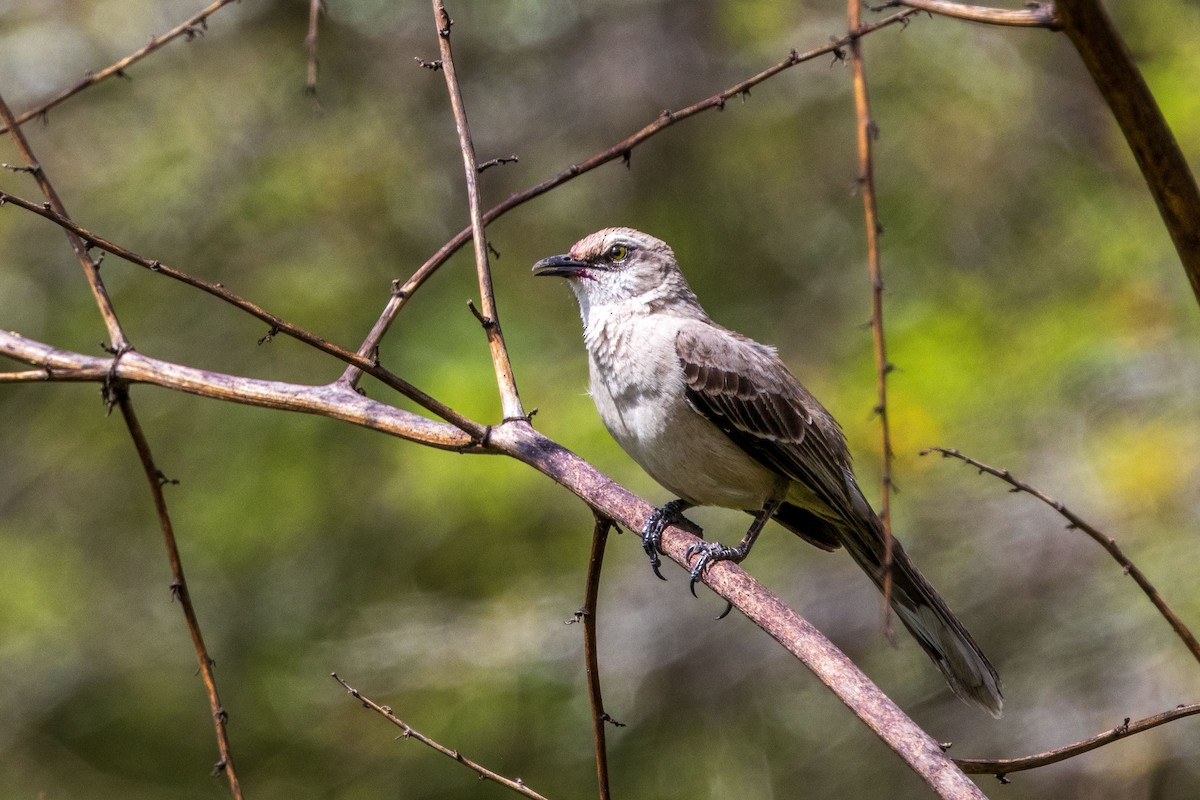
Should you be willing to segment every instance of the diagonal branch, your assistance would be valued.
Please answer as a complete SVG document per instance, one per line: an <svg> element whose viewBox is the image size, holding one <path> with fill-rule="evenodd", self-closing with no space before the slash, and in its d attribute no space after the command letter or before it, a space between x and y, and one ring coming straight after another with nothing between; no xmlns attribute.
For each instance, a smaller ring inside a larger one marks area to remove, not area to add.
<svg viewBox="0 0 1200 800"><path fill-rule="evenodd" d="M713 563L700 578L705 584L749 618L801 662L941 797L978 800L985 797L978 787L959 770L941 748L837 648L823 634L737 565L726 561ZM656 509L565 448L537 432L526 421L514 421L493 428L488 445L542 472L581 498L593 511L631 530L640 530ZM688 571L688 547L701 541L695 534L676 527L668 527L663 534L660 551Z"/></svg>
<svg viewBox="0 0 1200 800"><path fill-rule="evenodd" d="M955 449L935 447L922 451L922 456L935 451L943 456L956 458L976 468L982 473L987 473L999 478L1013 487L1012 491L1021 492L1031 495L1052 508L1069 521L1068 528L1081 530L1104 548L1123 569L1138 585L1171 626L1195 658L1200 662L1200 644L1194 635L1162 597L1146 576L1124 553L1113 538L1104 533L1070 510L1061 502L1013 476L1008 470L995 468L967 456Z"/></svg>
<svg viewBox="0 0 1200 800"><path fill-rule="evenodd" d="M637 132L583 161L571 165L554 176L509 197L483 214L482 220L484 227L517 207L607 163L620 159L628 162L633 149L670 127L703 112L714 109L723 110L728 101L738 96L747 97L751 89L791 67L829 55L841 59L845 48L856 39L896 24L905 24L918 11L906 10L873 23L803 53L793 50L783 60L716 94L677 111L665 111ZM407 300L452 256L473 237L473 226L469 226L446 243L401 285L396 286L390 299L358 351L362 355L374 352ZM340 379L351 384L357 381L359 373L356 367L350 366Z"/></svg>
<svg viewBox="0 0 1200 800"><path fill-rule="evenodd" d="M1142 173L1175 246L1196 298L1200 303L1200 192L1188 162L1123 40L1099 0L1057 0L1057 10L1064 31L1075 47L1119 125Z"/></svg>
<svg viewBox="0 0 1200 800"><path fill-rule="evenodd" d="M862 197L866 236L869 278L871 285L871 326L876 372L876 404L874 409L880 420L881 454L881 494L879 513L884 535L883 588L884 627L890 639L895 637L891 627L890 605L892 589L893 540L890 512L893 456L887 402L887 377L892 368L887 356L883 314L883 282L879 242L883 230L879 220L874 174L873 142L878 134L878 128L871 117L865 67L860 40L856 36L849 45L856 116L856 133L859 165L858 184ZM861 0L848 0L848 15L851 32L859 30L861 23Z"/></svg>
<svg viewBox="0 0 1200 800"><path fill-rule="evenodd" d="M0 206L11 204L32 212L53 222L81 239L88 248L95 247L110 253L124 260L203 291L267 323L270 327L270 335L283 333L320 351L353 365L437 415L478 439L484 436L485 428L427 394L380 365L376 358L352 352L279 317L227 289L223 284L206 281L157 261L147 258L99 236L43 204L37 204L0 190Z"/></svg>
<svg viewBox="0 0 1200 800"><path fill-rule="evenodd" d="M106 326L113 352L120 353L130 349L131 345L125 335L99 273L99 264L91 259L87 246L83 239L68 229L66 236L79 261ZM6 102L0 96L0 116L26 162L26 170L33 175L47 200L47 204L56 215L64 219L69 219L66 209L44 170L34 155L22 130L16 122Z"/></svg>
<svg viewBox="0 0 1200 800"><path fill-rule="evenodd" d="M520 779L512 780L484 767L476 762L462 755L459 751L448 748L414 729L394 714L391 708L379 704L362 694L356 689L352 687L335 672L330 675L353 697L359 700L364 707L374 711L401 729L403 738L412 738L448 757L474 771L481 780L489 780L534 800L547 800L544 796L536 792L524 784Z"/></svg>
<svg viewBox="0 0 1200 800"><path fill-rule="evenodd" d="M0 128L0 134L9 131L14 123L20 125L37 116L46 114L49 110L85 89L113 76L124 76L123 70L162 47L171 41L182 36L190 41L205 29L207 18L223 7L237 0L217 0L204 9L162 35L152 36L145 46L99 71L87 73L78 83L38 106L17 116L14 121L4 120L4 127Z"/></svg>
<svg viewBox="0 0 1200 800"><path fill-rule="evenodd" d="M1083 741L1034 755L1010 759L954 759L955 763L968 774L994 774L1004 783L1008 783L1005 777L1009 773L1032 769L1063 761L1119 740L1145 731L1174 720L1200 713L1200 703L1178 706L1171 710L1131 723L1127 717L1121 725Z"/></svg>
<svg viewBox="0 0 1200 800"><path fill-rule="evenodd" d="M129 398L127 387L122 386L116 390L116 399L140 459L150 487L167 551L172 575L171 593L180 603L196 653L200 672L207 694L214 724L220 757L213 772L225 773L234 799L240 800L243 796L233 762L227 730L227 713L221 703L213 670L213 663L204 642L185 578L180 556L162 487L166 479L155 465L148 443Z"/></svg>
<svg viewBox="0 0 1200 800"><path fill-rule="evenodd" d="M442 0L432 0L434 19L438 33L442 70L446 82L456 125L463 160L468 198L470 222L482 307L481 322L486 332L502 404L503 419L517 419L525 416L518 392L511 364L501 329L495 301L485 236L478 182L479 170L451 48L450 33L453 22L446 11Z"/></svg>

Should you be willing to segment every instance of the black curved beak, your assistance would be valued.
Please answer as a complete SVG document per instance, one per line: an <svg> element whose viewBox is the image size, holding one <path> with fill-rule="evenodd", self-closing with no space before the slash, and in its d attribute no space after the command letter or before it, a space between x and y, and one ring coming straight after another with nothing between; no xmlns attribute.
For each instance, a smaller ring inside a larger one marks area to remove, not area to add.
<svg viewBox="0 0 1200 800"><path fill-rule="evenodd" d="M534 276L549 276L572 277L578 275L581 271L591 268L590 264L575 259L568 255L564 254L549 257L541 260L534 264L532 269Z"/></svg>

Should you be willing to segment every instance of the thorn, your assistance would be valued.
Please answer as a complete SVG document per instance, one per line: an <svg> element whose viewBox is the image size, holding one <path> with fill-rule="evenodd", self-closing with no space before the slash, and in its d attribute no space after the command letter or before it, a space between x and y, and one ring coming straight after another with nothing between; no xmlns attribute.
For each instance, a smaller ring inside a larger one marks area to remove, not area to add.
<svg viewBox="0 0 1200 800"><path fill-rule="evenodd" d="M518 155L514 154L510 156L494 158L482 163L477 166L477 173L482 173L487 169L492 167L509 163L519 163Z"/></svg>
<svg viewBox="0 0 1200 800"><path fill-rule="evenodd" d="M260 346L271 342L275 336L281 332L280 328L276 326L272 326L269 330L267 334L257 340L257 344Z"/></svg>
<svg viewBox="0 0 1200 800"><path fill-rule="evenodd" d="M419 57L414 57L414 59L420 67L435 72L441 70L443 65L440 59L431 61L427 61Z"/></svg>

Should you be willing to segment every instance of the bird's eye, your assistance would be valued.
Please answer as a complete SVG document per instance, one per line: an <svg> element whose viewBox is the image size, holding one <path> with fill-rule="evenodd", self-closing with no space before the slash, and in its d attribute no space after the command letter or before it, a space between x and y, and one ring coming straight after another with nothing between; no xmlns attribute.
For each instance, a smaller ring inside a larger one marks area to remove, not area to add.
<svg viewBox="0 0 1200 800"><path fill-rule="evenodd" d="M620 262L625 260L629 254L629 250L627 246L620 244L613 244L608 250L606 255L609 260L615 262Z"/></svg>

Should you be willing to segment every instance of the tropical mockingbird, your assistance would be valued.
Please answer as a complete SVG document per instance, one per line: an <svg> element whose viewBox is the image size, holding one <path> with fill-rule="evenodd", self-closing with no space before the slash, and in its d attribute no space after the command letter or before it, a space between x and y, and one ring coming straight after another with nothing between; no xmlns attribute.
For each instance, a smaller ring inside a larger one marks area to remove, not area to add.
<svg viewBox="0 0 1200 800"><path fill-rule="evenodd" d="M767 521L772 518L813 545L829 551L842 546L881 588L885 547L883 526L856 484L846 443L837 421L790 372L772 349L715 323L705 313L678 266L672 249L660 240L630 228L609 228L584 237L566 254L545 258L533 266L534 274L566 277L579 302L590 369L590 394L608 431L631 457L677 498L654 513L641 535L657 574L661 532L689 507L709 505L746 510L756 518L736 548L705 541L690 547L692 585L712 561L743 561ZM936 664L957 696L999 717L1003 705L998 675L961 622L893 539L891 603L898 617Z"/></svg>

